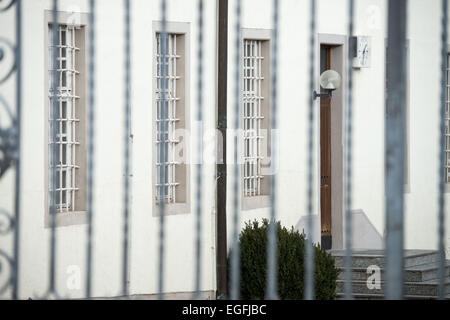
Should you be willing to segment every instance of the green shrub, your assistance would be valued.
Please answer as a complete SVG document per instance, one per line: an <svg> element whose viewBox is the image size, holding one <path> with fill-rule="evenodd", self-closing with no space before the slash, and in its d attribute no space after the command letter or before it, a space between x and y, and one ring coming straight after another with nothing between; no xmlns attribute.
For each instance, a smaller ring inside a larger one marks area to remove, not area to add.
<svg viewBox="0 0 450 320"><path fill-rule="evenodd" d="M264 299L265 295L266 279L267 231L269 227L269 221L264 218L261 226L257 220L245 223L245 227L241 232L239 237L240 251L240 299ZM281 226L280 222L277 222L278 248L277 252L278 258L278 293L280 299L303 299L304 295L304 261L306 244L305 235L295 231L293 227L289 230ZM314 245L315 253L315 298L327 300L335 298L336 283L338 272L334 265L334 258L319 246ZM228 268L230 276L231 255L231 251L228 260Z"/></svg>

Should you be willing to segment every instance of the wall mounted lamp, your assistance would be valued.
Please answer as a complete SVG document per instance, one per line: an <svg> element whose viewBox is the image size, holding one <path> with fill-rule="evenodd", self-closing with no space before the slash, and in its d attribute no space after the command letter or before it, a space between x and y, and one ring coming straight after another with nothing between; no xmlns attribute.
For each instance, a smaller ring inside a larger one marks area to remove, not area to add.
<svg viewBox="0 0 450 320"><path fill-rule="evenodd" d="M324 98L331 98L332 96L332 91L333 91L339 88L341 84L341 77L338 72L337 72L333 70L325 70L320 76L320 86L327 92L325 93L317 93L315 90L313 93L313 97L314 101L317 97Z"/></svg>

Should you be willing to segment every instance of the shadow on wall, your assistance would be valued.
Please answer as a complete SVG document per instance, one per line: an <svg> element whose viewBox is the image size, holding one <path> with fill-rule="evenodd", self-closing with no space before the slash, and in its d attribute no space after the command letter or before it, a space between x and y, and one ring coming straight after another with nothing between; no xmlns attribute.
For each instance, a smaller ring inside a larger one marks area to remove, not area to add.
<svg viewBox="0 0 450 320"><path fill-rule="evenodd" d="M370 221L362 209L352 210L352 229L353 233L352 246L353 249L384 249L384 243L383 236L381 235ZM318 215L312 215L312 227L313 225L312 239L314 243L320 243L320 221ZM303 230L308 238L308 235L306 231L309 219L309 216L302 216L294 228L300 232L300 234Z"/></svg>

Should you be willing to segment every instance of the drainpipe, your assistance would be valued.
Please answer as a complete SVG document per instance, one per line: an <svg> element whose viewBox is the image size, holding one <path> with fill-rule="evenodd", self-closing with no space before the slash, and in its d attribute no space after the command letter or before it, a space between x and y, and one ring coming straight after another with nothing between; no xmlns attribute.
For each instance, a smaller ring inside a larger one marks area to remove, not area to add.
<svg viewBox="0 0 450 320"><path fill-rule="evenodd" d="M227 38L228 22L228 0L218 0L218 69L217 77L218 85L217 126L220 134L218 138L222 140L222 144L218 141L216 172L217 176L216 183L217 196L216 200L217 216L217 254L216 258L217 274L217 290L216 299L225 299L227 296L227 238L226 215L226 196L227 184L226 173L227 169L226 160L226 139L227 117L227 46L228 42Z"/></svg>

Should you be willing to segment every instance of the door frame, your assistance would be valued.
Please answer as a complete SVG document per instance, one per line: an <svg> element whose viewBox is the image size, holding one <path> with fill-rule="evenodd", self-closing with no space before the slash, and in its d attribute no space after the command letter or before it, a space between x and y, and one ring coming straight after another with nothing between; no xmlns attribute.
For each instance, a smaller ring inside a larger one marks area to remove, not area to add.
<svg viewBox="0 0 450 320"><path fill-rule="evenodd" d="M316 90L320 90L320 49L321 45L328 45L332 46L331 61L334 70L338 71L342 77L341 87L333 92L333 98L331 102L331 203L331 221L332 249L344 249L344 221L343 217L344 199L344 179L345 121L344 105L345 105L347 62L348 38L346 35L328 34L319 33L317 38L316 47L316 64L315 68L316 72L315 85ZM321 227L320 180L320 161L321 157L320 138L320 112L316 118L317 154L317 178L316 186L318 194L317 201L319 216L319 229ZM316 99L315 104L315 109L320 111L320 99ZM321 231L319 230L319 240L321 238Z"/></svg>

